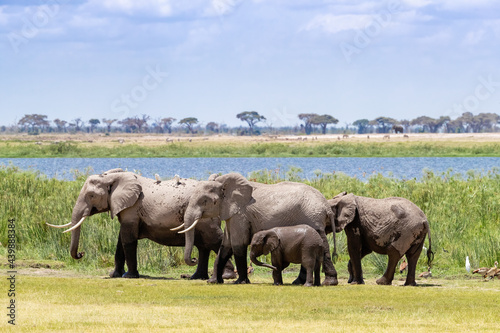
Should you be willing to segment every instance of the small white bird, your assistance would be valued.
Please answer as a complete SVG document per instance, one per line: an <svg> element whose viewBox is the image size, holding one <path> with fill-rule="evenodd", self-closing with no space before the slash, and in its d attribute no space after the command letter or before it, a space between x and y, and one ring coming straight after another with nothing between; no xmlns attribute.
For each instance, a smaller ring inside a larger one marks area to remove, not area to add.
<svg viewBox="0 0 500 333"><path fill-rule="evenodd" d="M470 257L466 256L466 260L465 267L468 273L470 273L471 267L469 260L469 258Z"/></svg>
<svg viewBox="0 0 500 333"><path fill-rule="evenodd" d="M157 183L160 183L161 181L161 179L159 175L157 174L154 175Z"/></svg>

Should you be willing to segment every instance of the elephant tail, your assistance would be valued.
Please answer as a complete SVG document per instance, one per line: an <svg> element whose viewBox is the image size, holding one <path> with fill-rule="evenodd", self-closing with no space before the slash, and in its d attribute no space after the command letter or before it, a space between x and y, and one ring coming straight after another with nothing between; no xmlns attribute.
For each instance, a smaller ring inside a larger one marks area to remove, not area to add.
<svg viewBox="0 0 500 333"><path fill-rule="evenodd" d="M427 260L428 258L427 264L430 270L434 257L434 252L432 251L431 242L431 232L429 223L426 220L426 225L428 232L428 238L429 246L427 252Z"/></svg>

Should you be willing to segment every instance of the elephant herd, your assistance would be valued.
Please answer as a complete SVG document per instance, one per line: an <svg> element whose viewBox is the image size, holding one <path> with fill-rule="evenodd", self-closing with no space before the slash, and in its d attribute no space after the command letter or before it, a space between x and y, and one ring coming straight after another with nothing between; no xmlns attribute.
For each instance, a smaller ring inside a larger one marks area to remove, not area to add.
<svg viewBox="0 0 500 333"><path fill-rule="evenodd" d="M116 249L114 270L110 273L110 277L138 278L139 274L137 267L137 244L139 239L146 238L165 246L185 246L184 259L186 264L198 267L190 279L207 279L211 282L223 283L225 278L236 278L235 272L230 259L233 255L238 274L235 284L249 283L247 268L247 250L251 247L250 258L255 264L273 268L274 284L282 284L281 271L291 263L301 264L300 274L293 283L309 286L320 284L319 270L321 265L325 274L323 285L338 285L337 273L333 264L326 235L332 232L335 252L335 234L345 230L350 259L348 263L349 283L364 284L360 260L372 251L388 255L388 266L383 276L377 280L378 284L391 285L398 260L405 254L408 262L408 272L405 285L415 285L416 265L427 234L429 238L428 261L429 267L432 260L430 229L425 215L416 205L403 198L374 199L342 193L328 200L316 189L303 183L283 182L272 185L249 181L239 174L211 175L207 181L175 178L167 181L150 179L121 169L113 169L98 175L89 176L83 186L73 209L71 222L64 225L49 225L71 231L70 254L75 259L81 259L85 254L78 251L81 226L86 218L98 213L109 212L112 218L118 217L120 228ZM210 251L217 253L212 278L207 274ZM272 265L263 264L256 257L271 253ZM192 258L193 247L198 247L199 259ZM225 220L225 229L221 228L221 220Z"/></svg>

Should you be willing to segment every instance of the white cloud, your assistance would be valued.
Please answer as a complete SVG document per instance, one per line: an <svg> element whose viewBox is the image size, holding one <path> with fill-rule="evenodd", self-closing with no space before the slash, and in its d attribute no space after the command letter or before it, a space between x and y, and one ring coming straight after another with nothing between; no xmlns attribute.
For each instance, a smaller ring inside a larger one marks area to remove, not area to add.
<svg viewBox="0 0 500 333"><path fill-rule="evenodd" d="M369 23L371 19L371 15L340 15L326 14L322 14L315 17L301 29L308 31L318 29L325 31L325 32L334 34L342 31L362 29Z"/></svg>

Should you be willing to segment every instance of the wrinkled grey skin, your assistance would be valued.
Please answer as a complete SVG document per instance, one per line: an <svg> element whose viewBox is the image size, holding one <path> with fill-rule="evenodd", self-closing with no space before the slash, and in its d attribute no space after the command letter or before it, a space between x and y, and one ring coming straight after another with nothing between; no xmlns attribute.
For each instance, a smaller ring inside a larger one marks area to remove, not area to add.
<svg viewBox="0 0 500 333"><path fill-rule="evenodd" d="M404 131L404 129L402 125L393 125L392 128L396 134L401 133L405 132Z"/></svg>
<svg viewBox="0 0 500 333"><path fill-rule="evenodd" d="M219 217L226 222L223 240L219 253L216 280L211 282L223 283L220 269L234 253L239 278L234 283L249 283L246 271L247 265L247 248L251 241L252 235L259 231L281 226L291 226L301 224L307 224L319 233L323 242L324 269L326 277L323 285L334 285L338 284L336 271L331 260L329 247L325 232L326 223L333 225L333 214L327 201L321 193L315 189L302 183L284 182L272 185L250 182L244 177L235 173L231 173L200 182L190 200L184 216L185 228L189 228L196 219ZM191 256L194 236L193 230L186 232L185 263L192 264ZM301 285L306 281L300 281Z"/></svg>
<svg viewBox="0 0 500 333"><path fill-rule="evenodd" d="M307 225L299 225L297 226L279 227L257 232L253 235L251 243L250 258L253 263L257 265L267 267L273 269L273 277L275 285L283 285L282 272L290 263L301 264L305 269L307 273L306 281L304 286L320 286L320 270L323 259L323 242L319 234L314 229ZM272 266L261 262L256 258L262 255L266 255L271 253L271 258ZM313 279L313 271L314 273L314 282Z"/></svg>
<svg viewBox="0 0 500 333"><path fill-rule="evenodd" d="M329 201L335 216L336 233L345 230L347 236L348 250L350 257L348 265L349 275L348 283L359 284L364 283L361 265L361 259L373 251L380 254L388 254L388 266L383 276L377 280L377 284L390 285L393 279L397 263L402 256L406 255L408 266L408 272L405 285L416 286L415 277L416 266L427 234L429 238L429 247L427 253L429 267L430 267L433 255L431 248L431 240L429 224L425 215L418 207L407 199L396 197L377 199L357 196L343 192Z"/></svg>
<svg viewBox="0 0 500 333"><path fill-rule="evenodd" d="M110 211L111 218L117 216L120 223L120 229L115 256L115 267L109 276L114 277L139 278L137 267L137 244L139 239L147 238L159 244L170 246L184 246L185 237L169 229L177 227L182 224L188 201L198 182L190 179L172 180L160 182L118 169L113 169L102 174L89 176L82 188L73 210L72 217L72 225L76 224L82 217ZM223 233L220 227L221 223L218 218L208 218L194 230L194 245L199 249L200 257L196 272L192 275L190 279L208 279L208 261L210 251L218 252L222 239ZM72 232L70 250L71 256L75 259L81 259L84 253L78 252L80 233L81 228L88 220ZM123 269L126 261L128 272Z"/></svg>

